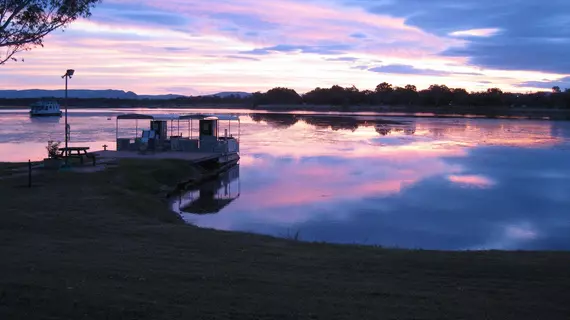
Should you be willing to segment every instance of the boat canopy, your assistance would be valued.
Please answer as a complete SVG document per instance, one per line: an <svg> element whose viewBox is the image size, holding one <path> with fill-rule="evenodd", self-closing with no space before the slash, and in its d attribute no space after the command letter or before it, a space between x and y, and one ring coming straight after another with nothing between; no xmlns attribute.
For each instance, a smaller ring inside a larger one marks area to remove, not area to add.
<svg viewBox="0 0 570 320"><path fill-rule="evenodd" d="M239 120L239 116L233 115L223 114L219 114L221 115L206 115L206 119L205 117L204 120L219 120L230 121L235 120L235 121Z"/></svg>
<svg viewBox="0 0 570 320"><path fill-rule="evenodd" d="M239 116L234 115L222 114L218 115L210 114L188 114L184 115L168 114L157 114L153 115L147 114L140 114L132 113L130 114L123 114L117 116L117 120L155 120L159 121L178 120L224 120L229 121L234 120L239 121Z"/></svg>

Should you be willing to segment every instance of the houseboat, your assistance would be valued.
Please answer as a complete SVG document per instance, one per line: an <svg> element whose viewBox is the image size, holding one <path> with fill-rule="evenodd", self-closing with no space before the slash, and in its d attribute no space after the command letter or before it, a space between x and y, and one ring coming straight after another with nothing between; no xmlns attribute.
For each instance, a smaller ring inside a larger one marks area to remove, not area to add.
<svg viewBox="0 0 570 320"><path fill-rule="evenodd" d="M58 116L58 117L62 116L62 112L61 112L59 104L55 101L46 100L42 100L30 105L30 116L34 117L41 116Z"/></svg>
<svg viewBox="0 0 570 320"><path fill-rule="evenodd" d="M199 165L208 170L213 170L229 164L236 163L239 159L239 142L240 120L238 116L234 115L193 114L179 115L170 114L164 115L131 113L118 115L116 119L116 150L100 151L99 155L103 158L111 158L118 159L125 158L148 159L173 159L186 160ZM237 136L232 133L232 129L237 132ZM128 125L123 124L128 121Z"/></svg>

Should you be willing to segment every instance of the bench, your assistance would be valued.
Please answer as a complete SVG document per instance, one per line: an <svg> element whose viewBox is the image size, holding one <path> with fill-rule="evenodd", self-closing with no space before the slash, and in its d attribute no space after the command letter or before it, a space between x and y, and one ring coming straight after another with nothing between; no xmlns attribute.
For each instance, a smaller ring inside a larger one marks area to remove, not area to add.
<svg viewBox="0 0 570 320"><path fill-rule="evenodd" d="M99 158L99 155L95 153L86 153L86 158L90 158L92 161L93 166L96 166L96 161L98 156Z"/></svg>

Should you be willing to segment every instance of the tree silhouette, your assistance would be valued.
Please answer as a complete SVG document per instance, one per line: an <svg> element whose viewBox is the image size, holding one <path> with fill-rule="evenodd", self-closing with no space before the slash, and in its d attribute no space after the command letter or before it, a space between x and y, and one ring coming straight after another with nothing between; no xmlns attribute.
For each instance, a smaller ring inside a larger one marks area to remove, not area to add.
<svg viewBox="0 0 570 320"><path fill-rule="evenodd" d="M378 93L388 93L393 91L392 85L386 82L383 82L378 85L377 86L375 91Z"/></svg>
<svg viewBox="0 0 570 320"><path fill-rule="evenodd" d="M278 87L270 90L266 93L266 96L269 104L299 104L302 100L301 96L294 90L292 89L282 87Z"/></svg>
<svg viewBox="0 0 570 320"><path fill-rule="evenodd" d="M439 85L433 84L435 85L430 85L428 89L422 91L424 97L428 105L438 106L443 105L450 105L452 98L451 90L445 85Z"/></svg>
<svg viewBox="0 0 570 320"><path fill-rule="evenodd" d="M43 38L51 32L59 28L64 28L77 19L81 17L89 17L91 14L91 10L100 0L0 0L0 65L11 59L15 61L14 55L19 52L30 50L34 47L43 45Z"/></svg>
<svg viewBox="0 0 570 320"><path fill-rule="evenodd" d="M468 104L469 98L469 94L465 89L461 88L455 88L451 90L452 98L452 104L455 105L464 105Z"/></svg>

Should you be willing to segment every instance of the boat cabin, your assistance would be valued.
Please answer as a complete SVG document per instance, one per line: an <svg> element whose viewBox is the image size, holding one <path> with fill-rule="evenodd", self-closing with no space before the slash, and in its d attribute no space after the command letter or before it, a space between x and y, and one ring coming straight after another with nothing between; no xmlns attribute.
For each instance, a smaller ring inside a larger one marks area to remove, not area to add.
<svg viewBox="0 0 570 320"><path fill-rule="evenodd" d="M211 115L199 114L177 115L124 114L117 116L116 129L116 139L117 151L185 152L198 152L224 154L239 154L239 142L240 120L238 116L232 115ZM120 121L130 120L130 126L121 126ZM232 122L234 122L233 128L237 133L237 137L232 134Z"/></svg>
<svg viewBox="0 0 570 320"><path fill-rule="evenodd" d="M52 101L43 100L37 102L30 105L30 110L29 112L31 116L61 116L62 112L60 111L60 107L58 103L54 101Z"/></svg>

